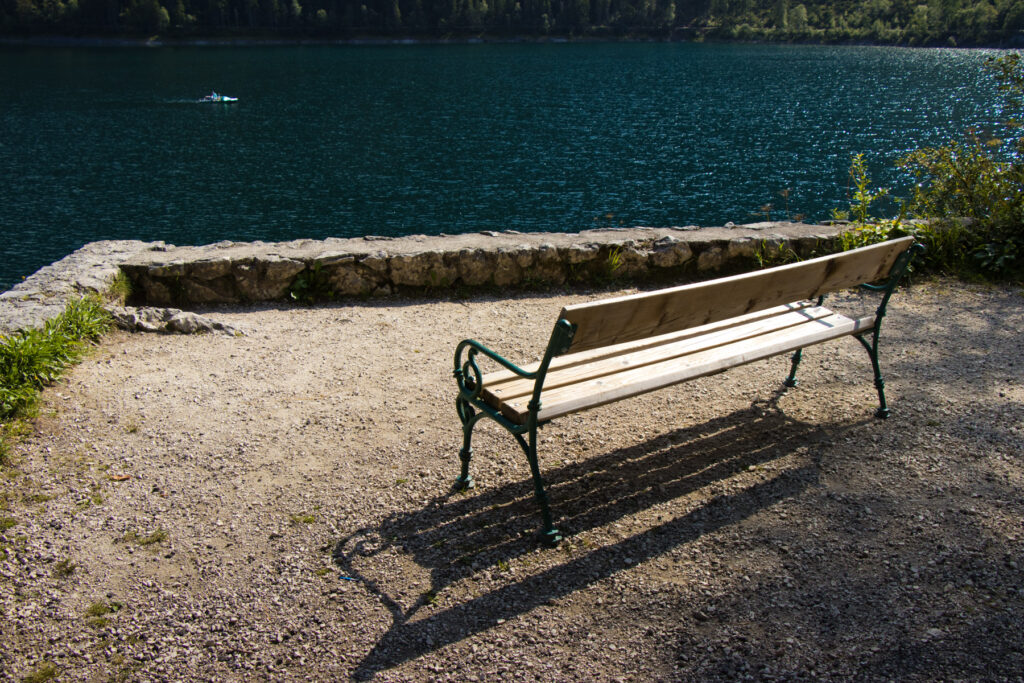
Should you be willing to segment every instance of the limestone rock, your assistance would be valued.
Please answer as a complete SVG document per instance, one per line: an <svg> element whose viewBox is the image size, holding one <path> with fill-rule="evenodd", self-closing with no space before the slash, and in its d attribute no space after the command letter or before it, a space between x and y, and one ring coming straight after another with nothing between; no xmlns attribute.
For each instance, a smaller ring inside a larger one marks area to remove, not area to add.
<svg viewBox="0 0 1024 683"><path fill-rule="evenodd" d="M621 246L618 252L617 259L617 267L615 273L618 277L634 278L646 272L649 259L649 252L636 243L628 242Z"/></svg>
<svg viewBox="0 0 1024 683"><path fill-rule="evenodd" d="M253 301L267 301L283 299L287 294L289 287L299 273L306 269L306 264L301 260L282 257L275 254L267 254L237 262L233 266L234 284L242 299Z"/></svg>
<svg viewBox="0 0 1024 683"><path fill-rule="evenodd" d="M726 251L721 247L717 246L713 246L706 249L699 254L697 264L698 271L703 272L715 271L720 269L726 260Z"/></svg>
<svg viewBox="0 0 1024 683"><path fill-rule="evenodd" d="M223 257L205 258L191 263L188 269L189 278L201 280L211 280L222 277L230 273L232 269L232 264L231 260Z"/></svg>
<svg viewBox="0 0 1024 683"><path fill-rule="evenodd" d="M145 301L154 305L170 305L174 299L174 294L168 286L161 282L152 279L148 278L139 278Z"/></svg>
<svg viewBox="0 0 1024 683"><path fill-rule="evenodd" d="M198 304L221 303L236 303L238 298L234 293L231 281L209 281L203 282L185 278L181 283L184 296L187 301Z"/></svg>
<svg viewBox="0 0 1024 683"><path fill-rule="evenodd" d="M463 249L458 252L458 274L463 283L470 286L479 286L489 283L492 279L494 271L494 257L485 249Z"/></svg>
<svg viewBox="0 0 1024 683"><path fill-rule="evenodd" d="M585 244L574 244L563 250L563 256L566 263L572 265L577 265L594 261L599 257L601 249L601 245L594 243L589 243Z"/></svg>
<svg viewBox="0 0 1024 683"><path fill-rule="evenodd" d="M493 276L493 283L500 287L509 286L521 282L522 278L522 269L518 262L517 253L515 250L507 248L499 248L495 256L495 262Z"/></svg>
<svg viewBox="0 0 1024 683"><path fill-rule="evenodd" d="M112 307L108 309L118 327L130 331L193 334L218 332L232 336L241 336L242 332L231 326L194 313L172 308L146 307Z"/></svg>
<svg viewBox="0 0 1024 683"><path fill-rule="evenodd" d="M232 336L241 336L241 332L233 327L217 321L211 320L194 312L180 311L171 317L167 322L166 331L190 334L220 332Z"/></svg>
<svg viewBox="0 0 1024 683"><path fill-rule="evenodd" d="M753 259L761 240L750 237L740 237L729 241L726 256L727 259Z"/></svg>
<svg viewBox="0 0 1024 683"><path fill-rule="evenodd" d="M650 265L657 268L671 268L684 264L692 258L693 253L688 243L671 236L666 236L656 241L649 256Z"/></svg>
<svg viewBox="0 0 1024 683"><path fill-rule="evenodd" d="M326 278L332 292L340 296L363 296L374 293L383 283L382 278L372 267L368 267L353 256L348 256L343 259L336 260L324 268Z"/></svg>
<svg viewBox="0 0 1024 683"><path fill-rule="evenodd" d="M451 266L446 263L442 252L436 251L428 251L415 254L397 254L391 257L390 262L391 279L394 285L420 287L426 286L437 287L445 287L451 285L458 276L457 268Z"/></svg>
<svg viewBox="0 0 1024 683"><path fill-rule="evenodd" d="M89 293L103 293L110 287L119 271L119 265L141 254L165 248L163 242L149 243L132 240L107 240L88 244L60 260L42 268L6 292L0 293L0 335L21 329L38 327L62 312L68 300Z"/></svg>
<svg viewBox="0 0 1024 683"><path fill-rule="evenodd" d="M553 244L543 244L535 251L535 259L533 267L527 272L527 276L531 277L537 281L542 283L558 285L564 284L567 278L566 268L559 256L558 250Z"/></svg>

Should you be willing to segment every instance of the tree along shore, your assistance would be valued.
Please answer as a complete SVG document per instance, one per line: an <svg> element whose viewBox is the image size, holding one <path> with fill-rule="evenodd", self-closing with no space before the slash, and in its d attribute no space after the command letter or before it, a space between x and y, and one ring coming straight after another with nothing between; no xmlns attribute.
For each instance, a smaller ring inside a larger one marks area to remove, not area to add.
<svg viewBox="0 0 1024 683"><path fill-rule="evenodd" d="M914 46L1013 46L1024 43L1024 0L848 0L839 2L776 0L139 0L0 0L0 37L11 39L55 38L139 40L156 36L163 42L222 40L294 41L423 40L590 38L892 44Z"/></svg>

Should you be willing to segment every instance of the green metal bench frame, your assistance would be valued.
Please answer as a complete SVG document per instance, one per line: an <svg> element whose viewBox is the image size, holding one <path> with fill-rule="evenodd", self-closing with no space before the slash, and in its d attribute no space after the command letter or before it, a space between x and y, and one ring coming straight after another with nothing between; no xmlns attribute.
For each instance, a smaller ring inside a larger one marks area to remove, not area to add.
<svg viewBox="0 0 1024 683"><path fill-rule="evenodd" d="M539 419L542 391L552 360L570 351L577 327L563 317L556 322L546 349L537 369L532 371L522 368L475 340L467 339L458 344L455 352L453 373L458 387L456 409L463 428L463 445L460 451L461 471L454 486L462 491L476 485L469 471L473 451L471 445L473 429L481 419L490 418L511 433L524 452L528 461L542 518L540 537L544 545L555 546L563 537L554 526L549 503L537 456L537 430L548 422ZM924 246L913 242L896 258L883 284L859 283L860 288L883 293L875 314L875 323L871 330L853 334L869 353L874 374L874 383L879 399L879 407L875 413L878 418L887 418L890 414L884 391L885 384L880 370L878 352L881 323L891 296L906 273L915 254L924 251ZM518 424L507 418L500 411L483 400L484 378L476 359L481 354L519 377L534 382L525 423ZM803 356L801 347L792 354L790 373L784 381L786 387L797 387L796 371ZM714 280L702 284L713 285L721 280ZM824 299L823 294L818 297L819 307Z"/></svg>

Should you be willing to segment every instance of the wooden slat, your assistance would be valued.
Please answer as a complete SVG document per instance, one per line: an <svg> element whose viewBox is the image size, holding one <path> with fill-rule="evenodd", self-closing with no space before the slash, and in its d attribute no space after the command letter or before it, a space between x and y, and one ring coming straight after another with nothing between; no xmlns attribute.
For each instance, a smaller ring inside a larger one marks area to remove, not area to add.
<svg viewBox="0 0 1024 683"><path fill-rule="evenodd" d="M544 392L631 369L662 362L742 340L765 335L816 320L825 325L842 323L848 319L835 314L827 308L814 306L794 311L786 310L773 316L754 320L738 325L724 326L695 337L690 335L680 338L675 335L664 335L660 344L626 344L619 353L596 356L593 351L562 357L567 360L591 356L584 361L566 363L561 367L549 371L544 383ZM484 399L496 408L500 403L514 402L518 399L528 400L534 389L535 381L514 377L502 382L484 381Z"/></svg>
<svg viewBox="0 0 1024 683"><path fill-rule="evenodd" d="M820 321L812 321L772 333L705 350L678 358L559 388L542 394L542 404L538 417L541 421L553 419L567 414L662 388L691 379L716 373L735 366L759 360L839 337L870 329L876 324L874 315L855 320L835 315L843 320L837 324L834 320L825 325ZM505 416L515 422L524 423L527 416L526 400L501 404L501 410Z"/></svg>
<svg viewBox="0 0 1024 683"><path fill-rule="evenodd" d="M760 271L668 289L564 307L560 316L578 327L569 352L576 352L650 337L709 323L803 299L813 298L829 292L879 280L887 276L898 256L912 244L913 238L908 237L837 254Z"/></svg>
<svg viewBox="0 0 1024 683"><path fill-rule="evenodd" d="M806 309L815 306L815 301L804 300L759 311L727 320L652 337L560 356L553 359L548 370L553 371L572 365L595 361L602 358L616 356L629 352L695 337L719 330L731 328L751 322L776 316L784 313ZM516 373L505 369L500 369L482 376L485 387L520 378ZM539 361L521 367L528 372L534 372L541 366Z"/></svg>

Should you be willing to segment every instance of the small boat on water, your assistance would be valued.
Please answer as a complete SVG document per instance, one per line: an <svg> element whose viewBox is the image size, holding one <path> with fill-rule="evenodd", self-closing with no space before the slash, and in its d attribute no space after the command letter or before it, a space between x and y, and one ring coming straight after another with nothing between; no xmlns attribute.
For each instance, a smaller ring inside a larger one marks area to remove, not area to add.
<svg viewBox="0 0 1024 683"><path fill-rule="evenodd" d="M229 103L238 101L238 97L232 97L220 94L212 90L211 93L201 98L198 102Z"/></svg>

